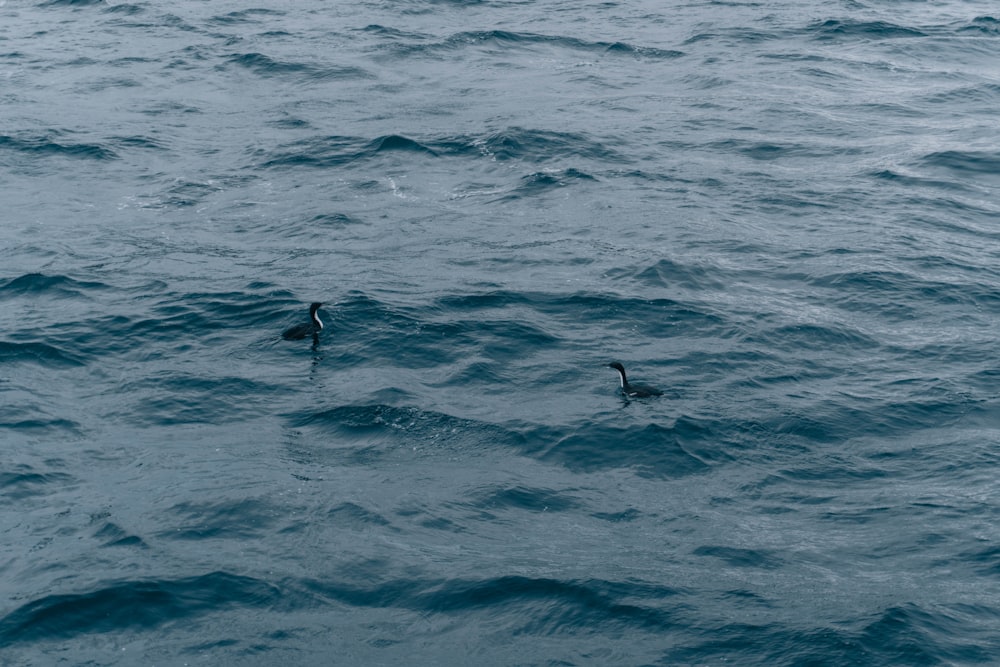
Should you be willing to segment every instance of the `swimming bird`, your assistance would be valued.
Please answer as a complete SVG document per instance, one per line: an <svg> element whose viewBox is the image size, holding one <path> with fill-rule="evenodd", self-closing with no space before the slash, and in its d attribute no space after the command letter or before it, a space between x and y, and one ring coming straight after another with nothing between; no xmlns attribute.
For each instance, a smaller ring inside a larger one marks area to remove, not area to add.
<svg viewBox="0 0 1000 667"><path fill-rule="evenodd" d="M662 391L650 386L630 383L627 379L624 367L619 362L611 362L608 366L617 370L620 376L622 393L629 398L643 398L662 395Z"/></svg>
<svg viewBox="0 0 1000 667"><path fill-rule="evenodd" d="M294 326L286 330L281 336L286 340L302 340L312 335L317 340L319 332L323 329L324 325L318 315L318 309L324 304L317 302L313 302L310 306L309 312L311 321Z"/></svg>

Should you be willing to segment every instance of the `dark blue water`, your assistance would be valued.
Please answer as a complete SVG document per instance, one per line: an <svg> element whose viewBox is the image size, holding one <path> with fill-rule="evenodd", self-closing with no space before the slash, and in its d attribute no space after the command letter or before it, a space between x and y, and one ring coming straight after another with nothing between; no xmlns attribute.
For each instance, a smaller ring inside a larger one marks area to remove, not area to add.
<svg viewBox="0 0 1000 667"><path fill-rule="evenodd" d="M1000 142L1000 13L988 2L563 2L430 0L274 3L45 1L0 2L0 663L15 665L991 665L1000 663L1000 342ZM325 302L320 343L279 339L314 300ZM624 401L611 360L666 393L658 399Z"/></svg>

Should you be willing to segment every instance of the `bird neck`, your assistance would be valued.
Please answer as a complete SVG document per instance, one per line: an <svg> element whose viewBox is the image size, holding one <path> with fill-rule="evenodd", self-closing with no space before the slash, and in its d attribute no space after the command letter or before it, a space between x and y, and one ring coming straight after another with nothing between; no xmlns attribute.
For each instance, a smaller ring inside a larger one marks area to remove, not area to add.
<svg viewBox="0 0 1000 667"><path fill-rule="evenodd" d="M318 315L318 310L312 313L312 319L314 323L319 329L323 329L323 323Z"/></svg>

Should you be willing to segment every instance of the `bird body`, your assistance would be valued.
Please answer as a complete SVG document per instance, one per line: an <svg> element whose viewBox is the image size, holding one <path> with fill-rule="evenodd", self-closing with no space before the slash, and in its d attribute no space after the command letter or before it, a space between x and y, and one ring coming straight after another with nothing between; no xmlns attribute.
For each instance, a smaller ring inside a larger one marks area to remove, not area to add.
<svg viewBox="0 0 1000 667"><path fill-rule="evenodd" d="M324 304L317 302L310 304L310 322L297 325L290 328L283 332L282 337L286 340L301 340L310 336L317 337L324 325L318 314L318 310Z"/></svg>
<svg viewBox="0 0 1000 667"><path fill-rule="evenodd" d="M621 391L626 397L633 398L644 398L656 396L661 396L662 392L658 389L647 385L632 383L628 381L624 367L619 362L611 362L608 366L617 370L620 376L621 386Z"/></svg>

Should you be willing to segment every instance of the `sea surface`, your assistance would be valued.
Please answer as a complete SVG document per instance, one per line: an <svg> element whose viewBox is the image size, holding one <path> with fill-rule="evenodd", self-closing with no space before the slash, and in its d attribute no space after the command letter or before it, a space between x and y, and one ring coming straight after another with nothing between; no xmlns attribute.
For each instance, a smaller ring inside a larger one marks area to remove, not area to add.
<svg viewBox="0 0 1000 667"><path fill-rule="evenodd" d="M0 2L0 665L729 665L740 666L1000 665L1000 11L995 1L358 0L354 2L8 0ZM320 340L283 341L281 331L306 319L310 301L324 302ZM611 360L665 395L640 401L623 398Z"/></svg>

